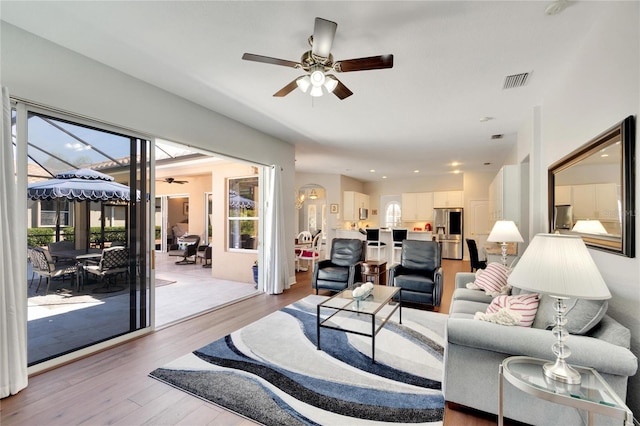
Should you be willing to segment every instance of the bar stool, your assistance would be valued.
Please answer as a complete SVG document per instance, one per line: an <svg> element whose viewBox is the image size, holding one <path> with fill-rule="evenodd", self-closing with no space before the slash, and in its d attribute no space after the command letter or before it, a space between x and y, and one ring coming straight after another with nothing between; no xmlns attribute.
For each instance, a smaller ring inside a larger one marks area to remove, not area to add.
<svg viewBox="0 0 640 426"><path fill-rule="evenodd" d="M393 263L400 263L401 254L402 248L402 241L407 239L407 233L408 233L407 229L392 229L392 237L394 245L393 250L393 254L392 259Z"/></svg>
<svg viewBox="0 0 640 426"><path fill-rule="evenodd" d="M386 243L380 241L380 230L367 228L366 230L367 252L367 260L380 260L381 251L383 252L383 256L385 255ZM377 257L371 257L368 255L369 249L377 250Z"/></svg>

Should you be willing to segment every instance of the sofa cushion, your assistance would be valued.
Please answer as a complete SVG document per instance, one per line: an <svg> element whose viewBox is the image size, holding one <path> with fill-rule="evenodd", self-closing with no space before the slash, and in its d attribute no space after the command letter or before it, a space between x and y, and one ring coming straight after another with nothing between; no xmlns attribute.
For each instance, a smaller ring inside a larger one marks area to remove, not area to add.
<svg viewBox="0 0 640 426"><path fill-rule="evenodd" d="M479 319L495 322L496 319L502 318L505 325L517 325L523 327L530 327L534 321L538 307L539 302L539 298L538 294L524 294L522 295L513 295L511 296L503 295L495 297L486 310L485 314L494 314L496 315L479 316Z"/></svg>
<svg viewBox="0 0 640 426"><path fill-rule="evenodd" d="M564 327L570 334L575 334L582 335L587 333L595 326L599 323L606 313L608 306L608 302L604 300L570 299L565 299L565 304L567 307L565 314L567 321ZM546 329L551 329L555 324L555 309L554 311L555 298L548 295L542 295L537 314L532 326L535 328Z"/></svg>
<svg viewBox="0 0 640 426"><path fill-rule="evenodd" d="M508 268L500 263L492 262L483 270L478 271L474 284L476 286L484 290L488 295L495 295L504 294L508 289L507 279L508 277Z"/></svg>
<svg viewBox="0 0 640 426"><path fill-rule="evenodd" d="M493 297L488 295L483 291L477 290L473 290L465 288L457 288L453 293L452 297L452 301L461 300L465 300L481 302L487 305L491 303ZM485 311L486 307L481 310Z"/></svg>
<svg viewBox="0 0 640 426"><path fill-rule="evenodd" d="M449 315L460 314L465 314L466 317L472 318L475 313L479 311L485 311L488 305L489 304L478 301L458 299L451 306L449 311Z"/></svg>

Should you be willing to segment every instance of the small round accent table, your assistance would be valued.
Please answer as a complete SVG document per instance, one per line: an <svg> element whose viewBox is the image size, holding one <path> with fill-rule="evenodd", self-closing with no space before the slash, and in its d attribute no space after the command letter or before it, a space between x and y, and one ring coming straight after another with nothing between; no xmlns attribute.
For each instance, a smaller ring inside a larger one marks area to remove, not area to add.
<svg viewBox="0 0 640 426"><path fill-rule="evenodd" d="M587 411L586 423L590 426L594 424L594 414L600 414L620 419L625 426L633 426L633 415L631 411L596 370L591 368L573 366L581 375L581 383L577 385L569 385L549 379L544 375L542 366L549 361L525 356L513 356L503 360L499 369L499 408L498 425L503 426L504 422L503 391L505 379L517 388L537 398Z"/></svg>

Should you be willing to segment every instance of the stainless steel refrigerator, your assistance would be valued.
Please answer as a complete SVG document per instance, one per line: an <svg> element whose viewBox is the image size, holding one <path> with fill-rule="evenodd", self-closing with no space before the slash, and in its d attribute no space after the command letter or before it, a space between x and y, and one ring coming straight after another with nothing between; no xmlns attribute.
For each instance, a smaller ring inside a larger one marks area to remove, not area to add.
<svg viewBox="0 0 640 426"><path fill-rule="evenodd" d="M571 205L556 205L554 211L555 209L554 226L554 230L560 229L564 229L569 230L573 227L573 213Z"/></svg>
<svg viewBox="0 0 640 426"><path fill-rule="evenodd" d="M436 208L434 211L434 231L437 239L442 245L442 258L447 259L456 259L461 260L463 257L463 225L464 221L462 208Z"/></svg>

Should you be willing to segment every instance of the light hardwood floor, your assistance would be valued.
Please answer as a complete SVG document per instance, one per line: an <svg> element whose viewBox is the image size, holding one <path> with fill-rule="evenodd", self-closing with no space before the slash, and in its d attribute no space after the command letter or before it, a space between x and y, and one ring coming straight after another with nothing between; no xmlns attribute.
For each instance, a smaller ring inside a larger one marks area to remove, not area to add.
<svg viewBox="0 0 640 426"><path fill-rule="evenodd" d="M145 336L30 378L28 387L16 395L0 400L0 424L4 426L21 425L103 425L107 424L126 425L252 425L252 422L148 377L150 371L267 315L311 293L310 272L297 274L298 283L281 295L271 296L263 294L174 325ZM470 425L475 426L496 425L495 419L446 407L444 426ZM468 262L444 260L443 264L445 280L441 312L448 312L455 273L469 268Z"/></svg>

